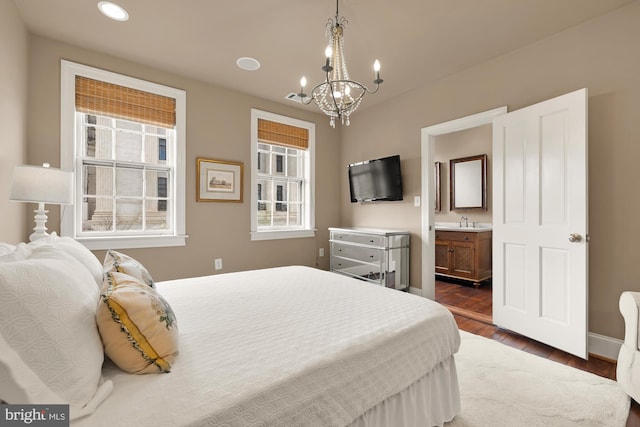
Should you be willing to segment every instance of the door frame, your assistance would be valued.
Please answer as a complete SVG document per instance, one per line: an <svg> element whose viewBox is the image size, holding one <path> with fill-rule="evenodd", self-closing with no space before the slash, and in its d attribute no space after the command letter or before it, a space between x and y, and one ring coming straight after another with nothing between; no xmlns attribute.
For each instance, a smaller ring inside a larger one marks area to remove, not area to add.
<svg viewBox="0 0 640 427"><path fill-rule="evenodd" d="M493 109L430 126L421 129L421 236L422 296L435 301L435 224L434 201L432 189L434 184L433 166L435 137L438 136L487 124L491 124L494 118L507 113L507 105Z"/></svg>

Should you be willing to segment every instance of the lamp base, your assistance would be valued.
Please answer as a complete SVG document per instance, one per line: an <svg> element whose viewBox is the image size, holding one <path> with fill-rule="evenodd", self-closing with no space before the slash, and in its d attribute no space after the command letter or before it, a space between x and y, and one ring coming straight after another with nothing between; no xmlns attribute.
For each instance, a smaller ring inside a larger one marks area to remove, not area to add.
<svg viewBox="0 0 640 427"><path fill-rule="evenodd" d="M46 231L47 229L45 224L46 224L48 218L47 215L48 211L44 209L44 202L39 202L37 210L34 210L35 216L35 221L36 225L33 233L29 236L30 241L34 241L43 238L50 236Z"/></svg>

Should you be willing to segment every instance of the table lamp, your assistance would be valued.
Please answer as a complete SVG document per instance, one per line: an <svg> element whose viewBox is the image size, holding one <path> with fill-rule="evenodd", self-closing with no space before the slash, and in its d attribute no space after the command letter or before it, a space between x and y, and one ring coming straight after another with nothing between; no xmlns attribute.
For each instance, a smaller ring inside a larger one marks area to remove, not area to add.
<svg viewBox="0 0 640 427"><path fill-rule="evenodd" d="M30 237L30 242L48 236L46 225L48 211L44 209L45 203L62 204L73 204L73 173L54 168L50 168L48 163L44 163L43 166L19 165L15 167L13 177L10 196L10 200L28 202L38 203L38 209L34 210L36 227Z"/></svg>

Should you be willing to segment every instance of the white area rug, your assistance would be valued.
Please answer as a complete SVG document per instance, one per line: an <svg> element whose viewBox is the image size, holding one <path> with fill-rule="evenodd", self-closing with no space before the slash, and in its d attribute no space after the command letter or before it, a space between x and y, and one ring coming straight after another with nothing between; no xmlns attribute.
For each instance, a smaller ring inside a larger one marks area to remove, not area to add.
<svg viewBox="0 0 640 427"><path fill-rule="evenodd" d="M461 348L456 358L461 394L461 414L444 427L542 426L546 427L589 426L625 426L628 415L630 400L616 382L518 350L492 340L461 331L462 341Z"/></svg>

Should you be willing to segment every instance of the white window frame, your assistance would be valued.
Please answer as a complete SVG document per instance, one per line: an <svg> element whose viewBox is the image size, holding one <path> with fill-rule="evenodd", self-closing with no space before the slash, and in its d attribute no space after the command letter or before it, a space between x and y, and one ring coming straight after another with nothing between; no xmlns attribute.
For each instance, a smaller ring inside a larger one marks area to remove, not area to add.
<svg viewBox="0 0 640 427"><path fill-rule="evenodd" d="M172 211L170 215L173 221L172 234L161 231L157 234L110 236L78 236L76 229L78 222L76 218L82 218L82 208L81 173L75 173L74 180L75 186L74 205L61 207L61 235L73 237L91 250L108 249L120 249L177 246L184 246L187 237L185 233L186 205L185 199L186 175L186 92L181 90L91 67L64 60L61 60L61 128L60 134L61 166L63 170L79 172L78 156L82 153L81 141L76 141L75 79L77 75L173 98L176 100L175 142L172 148L171 157L175 159L174 172L171 176L173 201L168 204Z"/></svg>
<svg viewBox="0 0 640 427"><path fill-rule="evenodd" d="M314 237L316 232L315 225L315 124L313 123L252 108L251 113L251 233L251 240L264 240L298 238ZM303 186L304 208L302 214L302 226L297 228L280 229L258 230L258 201L257 186L259 177L257 168L258 156L258 119L262 119L307 129L309 133L308 146L304 161L305 176Z"/></svg>

